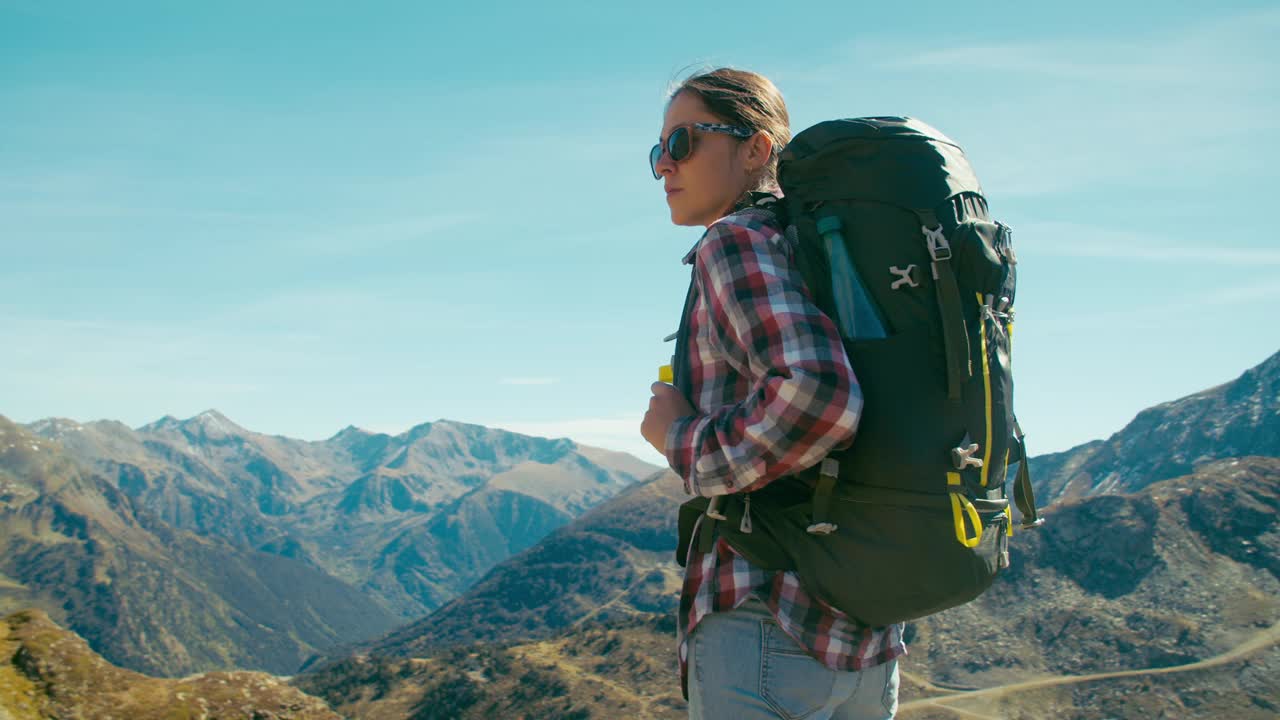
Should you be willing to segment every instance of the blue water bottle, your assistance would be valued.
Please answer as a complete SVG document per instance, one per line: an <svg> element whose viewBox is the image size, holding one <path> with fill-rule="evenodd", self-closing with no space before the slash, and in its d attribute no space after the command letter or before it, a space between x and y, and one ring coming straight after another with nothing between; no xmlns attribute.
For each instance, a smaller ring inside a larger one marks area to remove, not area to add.
<svg viewBox="0 0 1280 720"><path fill-rule="evenodd" d="M841 230L842 224L839 217L834 215L818 218L817 229L823 240L830 268L832 293L837 317L833 318L838 324L842 337L849 339L875 339L887 337L886 330L877 308L861 280L848 254Z"/></svg>

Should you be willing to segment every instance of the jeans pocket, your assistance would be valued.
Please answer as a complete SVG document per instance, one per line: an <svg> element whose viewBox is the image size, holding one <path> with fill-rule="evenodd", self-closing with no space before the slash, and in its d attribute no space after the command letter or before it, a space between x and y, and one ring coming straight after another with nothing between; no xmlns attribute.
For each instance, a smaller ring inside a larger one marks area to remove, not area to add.
<svg viewBox="0 0 1280 720"><path fill-rule="evenodd" d="M806 653L774 623L764 622L762 626L762 647L760 677L760 693L763 700L779 715L790 720L798 720L808 717L828 704L834 688L835 678L834 673Z"/></svg>

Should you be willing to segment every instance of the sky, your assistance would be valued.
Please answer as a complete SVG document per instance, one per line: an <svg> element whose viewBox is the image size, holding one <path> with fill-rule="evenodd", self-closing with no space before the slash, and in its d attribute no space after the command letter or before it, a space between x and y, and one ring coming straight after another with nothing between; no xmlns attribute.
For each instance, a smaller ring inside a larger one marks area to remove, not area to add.
<svg viewBox="0 0 1280 720"><path fill-rule="evenodd" d="M1280 252L1275 217L1280 135L1280 9L1272 3L1163 3L1160 12L1113 2L977 4L958 14L947 3L673 3L19 2L0 0L0 414L22 423L48 417L119 420L135 428L169 414L185 419L212 407L253 431L319 441L350 425L394 435L422 422L449 419L619 449L662 464L638 433L658 366L668 360L689 276L680 261L702 229L674 226L645 159L661 128L663 103L673 82L696 70L726 65L763 72L783 91L795 132L825 119L878 115L918 116L960 143L981 180L994 216L1013 227L1020 269L1014 355L1016 408L1032 454L1061 450L1117 432L1142 409L1229 381L1280 349Z"/></svg>

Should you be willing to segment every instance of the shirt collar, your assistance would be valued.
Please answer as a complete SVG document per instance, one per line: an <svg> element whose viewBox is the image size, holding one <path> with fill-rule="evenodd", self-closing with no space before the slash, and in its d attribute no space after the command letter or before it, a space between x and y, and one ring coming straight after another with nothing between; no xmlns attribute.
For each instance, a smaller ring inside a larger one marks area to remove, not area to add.
<svg viewBox="0 0 1280 720"><path fill-rule="evenodd" d="M780 195L766 192L760 192L752 191L729 213L732 214L753 206L774 202L780 199ZM691 248L685 255L682 260L682 264L687 265L692 265L698 248L706 234L704 231L704 234Z"/></svg>
<svg viewBox="0 0 1280 720"><path fill-rule="evenodd" d="M697 249L701 242L701 237L689 250L682 260L682 264L689 265L693 264Z"/></svg>

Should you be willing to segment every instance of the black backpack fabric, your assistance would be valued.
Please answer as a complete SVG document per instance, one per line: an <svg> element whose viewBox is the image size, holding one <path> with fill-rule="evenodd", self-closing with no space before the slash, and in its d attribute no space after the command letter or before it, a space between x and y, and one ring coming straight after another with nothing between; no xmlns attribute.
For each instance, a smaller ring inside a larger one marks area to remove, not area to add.
<svg viewBox="0 0 1280 720"><path fill-rule="evenodd" d="M925 616L975 599L1009 563L1008 540L1014 526L1005 480L1015 464L1014 498L1024 527L1039 525L1021 432L1014 417L1011 353L1017 263L1009 227L991 220L981 186L959 147L935 129L913 118L877 117L826 121L797 134L780 155L779 178L784 198L770 206L796 249L796 261L814 302L837 323L865 401L853 445L800 474L779 479L759 491L692 500L681 507L679 562L683 565L694 522L705 515L698 542L709 551L714 528L743 556L761 568L795 570L808 591L865 624L879 626ZM686 330L695 290L691 285L673 359L675 387L690 396Z"/></svg>

